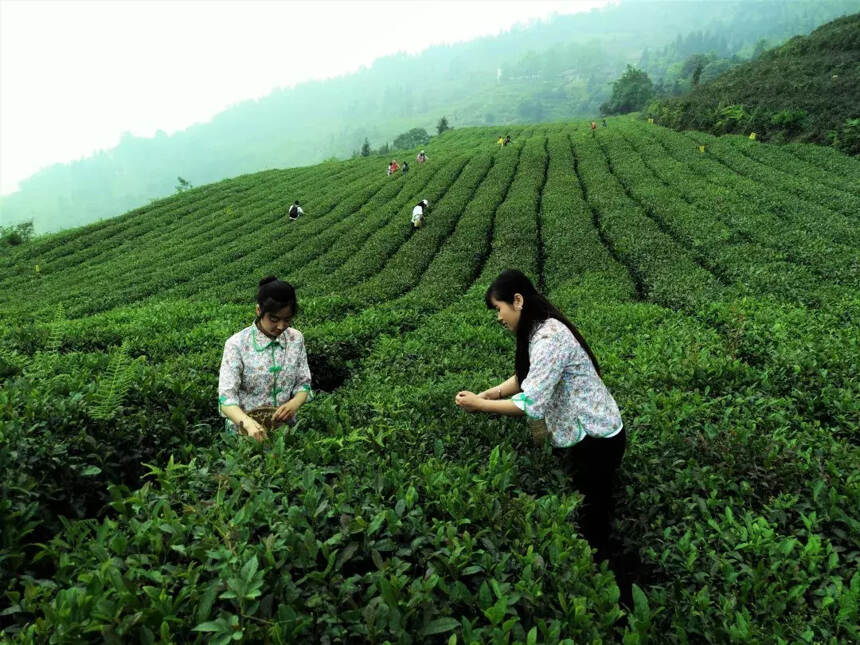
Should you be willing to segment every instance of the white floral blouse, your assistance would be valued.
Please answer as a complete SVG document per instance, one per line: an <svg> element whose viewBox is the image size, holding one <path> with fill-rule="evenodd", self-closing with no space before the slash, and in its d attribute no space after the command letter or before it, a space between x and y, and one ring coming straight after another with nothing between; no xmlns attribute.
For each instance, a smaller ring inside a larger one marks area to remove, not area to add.
<svg viewBox="0 0 860 645"><path fill-rule="evenodd" d="M275 339L270 339L253 324L232 336L226 341L219 374L219 413L224 416L223 407L237 405L245 412L264 405L279 406L288 401L300 391L307 391L311 399L311 378L303 336L301 332L290 327ZM227 418L226 424L228 431L235 431L235 425Z"/></svg>
<svg viewBox="0 0 860 645"><path fill-rule="evenodd" d="M530 368L527 376L520 385L522 391L511 399L531 419L544 419L553 445L557 447L569 447L581 441L586 435L601 438L612 437L622 430L622 421L617 404L596 371L588 355L570 330L559 320L550 318L538 325L530 338L529 347Z"/></svg>

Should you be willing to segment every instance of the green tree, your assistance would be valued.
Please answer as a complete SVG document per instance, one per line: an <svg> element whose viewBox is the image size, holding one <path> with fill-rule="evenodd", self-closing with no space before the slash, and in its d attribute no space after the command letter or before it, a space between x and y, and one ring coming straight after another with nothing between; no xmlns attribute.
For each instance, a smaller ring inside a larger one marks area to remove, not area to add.
<svg viewBox="0 0 860 645"><path fill-rule="evenodd" d="M681 78L692 78L694 86L698 83L698 79L701 75L702 71L711 59L708 55L700 54L693 54L686 59L683 64L681 70Z"/></svg>
<svg viewBox="0 0 860 645"><path fill-rule="evenodd" d="M0 243L10 246L16 246L28 242L32 239L34 228L33 220L9 226L0 227Z"/></svg>
<svg viewBox="0 0 860 645"><path fill-rule="evenodd" d="M407 149L422 146L429 142L430 136L424 128L414 128L406 132L399 135L393 140L392 148L397 149Z"/></svg>
<svg viewBox="0 0 860 645"><path fill-rule="evenodd" d="M360 154L362 157L366 157L370 156L371 152L372 152L371 147L367 138L365 138L360 150Z"/></svg>
<svg viewBox="0 0 860 645"><path fill-rule="evenodd" d="M446 131L452 129L449 125L446 117L444 115L439 121L436 127L437 129L437 134L441 134Z"/></svg>
<svg viewBox="0 0 860 645"><path fill-rule="evenodd" d="M605 115L612 114L621 114L641 110L655 94L654 86L647 73L628 64L625 72L618 80L613 83L613 91L610 100L600 106L601 113Z"/></svg>
<svg viewBox="0 0 860 645"><path fill-rule="evenodd" d="M191 183L181 177L177 177L178 183L175 187L177 193L181 193L191 189L193 187Z"/></svg>

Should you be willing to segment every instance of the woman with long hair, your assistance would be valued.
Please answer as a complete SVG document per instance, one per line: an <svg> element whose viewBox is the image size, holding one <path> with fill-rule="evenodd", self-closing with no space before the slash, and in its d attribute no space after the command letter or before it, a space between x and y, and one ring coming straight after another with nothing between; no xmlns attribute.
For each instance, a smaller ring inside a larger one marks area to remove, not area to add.
<svg viewBox="0 0 860 645"><path fill-rule="evenodd" d="M553 450L585 499L580 524L584 536L601 556L606 556L612 512L615 472L621 462L626 444L626 436L618 407L602 380L597 360L581 333L556 307L537 291L531 281L519 270L506 270L501 273L487 290L485 298L488 309L496 309L498 321L516 337L515 374L504 382L478 394L463 390L456 395L455 403L465 410L524 417L544 421Z"/></svg>
<svg viewBox="0 0 860 645"><path fill-rule="evenodd" d="M298 410L311 396L311 378L303 336L301 332L291 327L292 320L298 311L296 293L293 286L271 275L259 281L257 297L256 316L254 323L230 337L225 344L219 375L219 413L225 417L228 432L236 433L237 427L259 442L266 438L266 430L247 413L263 405L275 408L271 418L274 424L295 423Z"/></svg>

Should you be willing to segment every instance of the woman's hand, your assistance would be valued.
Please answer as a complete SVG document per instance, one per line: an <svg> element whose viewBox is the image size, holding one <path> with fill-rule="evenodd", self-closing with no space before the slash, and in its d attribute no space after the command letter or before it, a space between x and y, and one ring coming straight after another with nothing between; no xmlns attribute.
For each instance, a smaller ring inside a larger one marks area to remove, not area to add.
<svg viewBox="0 0 860 645"><path fill-rule="evenodd" d="M460 391L455 398L455 403L460 407L469 412L480 411L481 401L486 399L486 397L482 397L469 391Z"/></svg>
<svg viewBox="0 0 860 645"><path fill-rule="evenodd" d="M267 438L267 434L264 428L257 422L250 417L248 417L241 422L241 427L249 437L259 442L265 441Z"/></svg>
<svg viewBox="0 0 860 645"><path fill-rule="evenodd" d="M296 416L300 404L294 399L291 400L279 406L273 414L273 420L277 422L287 422Z"/></svg>
<svg viewBox="0 0 860 645"><path fill-rule="evenodd" d="M482 392L476 395L480 398L486 400L496 400L500 399L500 392L498 387L493 387Z"/></svg>

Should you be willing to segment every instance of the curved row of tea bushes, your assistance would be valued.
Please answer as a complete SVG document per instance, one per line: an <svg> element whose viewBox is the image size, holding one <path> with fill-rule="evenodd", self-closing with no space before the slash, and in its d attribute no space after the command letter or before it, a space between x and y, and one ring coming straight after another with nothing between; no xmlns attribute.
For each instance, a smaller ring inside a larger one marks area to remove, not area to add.
<svg viewBox="0 0 860 645"><path fill-rule="evenodd" d="M850 190L856 194L858 192L856 185L858 173L860 169L860 162L854 157L846 155L832 148L812 145L807 145L792 143L779 147L784 151L834 175L848 180L844 185L846 190Z"/></svg>
<svg viewBox="0 0 860 645"><path fill-rule="evenodd" d="M496 214L509 193L519 166L521 154L507 154L512 151L501 151L494 157L493 164L488 173L464 208L453 232L444 243L414 288L406 297L428 302L437 310L448 306L464 293L478 276L489 254Z"/></svg>
<svg viewBox="0 0 860 645"><path fill-rule="evenodd" d="M140 212L123 226L116 226L112 220L102 228L85 237L77 238L70 244L64 244L58 249L60 257L44 256L35 245L31 254L47 275L53 270L65 271L82 264L99 265L109 258L122 258L129 252L135 253L149 245L160 245L180 231L187 241L201 232L206 232L228 220L238 210L252 205L261 199L261 194L268 195L276 188L298 189L320 179L320 173L302 172L263 173L259 176L246 177L222 182L192 195L184 194L160 201L158 207ZM322 178L334 178L349 170L329 168ZM101 251L94 255L93 248ZM193 208L184 205L190 202ZM109 232L108 236L98 235Z"/></svg>
<svg viewBox="0 0 860 645"><path fill-rule="evenodd" d="M410 238L411 228L411 207L408 211L389 219L384 226L377 230L362 244L360 248L339 267L331 273L328 281L320 281L320 288L326 291L337 293L348 289L377 274L403 247ZM431 203L431 215L438 206L437 200L452 194L455 185L475 179L472 177L474 165L466 156L457 158L443 167L425 187L424 195ZM481 156L483 162L492 163L487 157ZM425 226L429 221L429 214L425 220Z"/></svg>
<svg viewBox="0 0 860 645"><path fill-rule="evenodd" d="M725 218L731 217L732 211L726 211L723 205L729 199L746 206L734 206L742 212L751 213L750 221L760 222L759 226L766 227L758 236L768 234L779 243L785 244L780 233L781 227L790 244L794 244L802 249L809 245L832 245L838 250L840 245L850 246L860 243L857 228L845 217L824 211L815 206L800 206L796 200L754 182L729 170L724 166L702 155L688 145L689 140L682 136L654 130L653 137L673 158L714 185L718 189L726 192L725 200L721 198L717 212ZM800 257L814 262L814 252L806 249ZM755 226L750 222L748 235L755 236ZM740 218L739 225L743 225L747 218Z"/></svg>
<svg viewBox="0 0 860 645"><path fill-rule="evenodd" d="M601 141L614 173L628 193L659 226L676 240L714 274L727 284L741 284L755 294L768 294L778 290L776 295L803 300L827 282L805 266L792 264L765 247L738 238L735 231L721 221L713 219L708 211L699 210L679 196L675 187L661 181L645 164L642 158L620 137L604 136ZM769 258L772 263L780 263L780 279L762 273L762 261Z"/></svg>
<svg viewBox="0 0 860 645"><path fill-rule="evenodd" d="M547 290L553 292L563 284L570 286L574 284L583 286L583 293L594 292L597 298L611 297L626 300L635 298L635 289L625 267L613 259L594 227L592 214L585 200L577 178L569 135L563 132L548 139L548 175L541 203L542 238L544 253L544 279Z"/></svg>
<svg viewBox="0 0 860 645"><path fill-rule="evenodd" d="M792 222L812 227L821 235L833 241L854 244L860 243L860 235L854 222L843 214L833 212L820 203L800 200L796 197L768 185L764 186L755 179L736 172L709 155L707 148L704 155L698 152L696 143L680 133L661 130L651 130L653 137L664 145L670 156L688 165L691 170L702 174L705 178L734 192L763 211Z"/></svg>
<svg viewBox="0 0 860 645"><path fill-rule="evenodd" d="M852 283L856 281L858 269L854 251L849 245L840 243L821 235L818 227L807 221L787 221L775 212L764 212L744 196L743 192L710 181L691 170L690 165L669 157L660 143L650 137L636 136L634 130L619 124L628 144L641 155L646 165L668 186L701 212L703 218L716 218L738 232L741 240L748 240L777 251L779 256L768 253L753 255L759 266L765 268L765 258L773 256L766 275L775 290L790 293L798 290L789 277L796 269L790 264L799 263L819 275L822 282ZM821 297L823 290L806 290L801 295L808 300Z"/></svg>
<svg viewBox="0 0 860 645"><path fill-rule="evenodd" d="M214 285L223 290L230 281L237 280L237 276L255 275L261 268L264 257L271 256L275 247L282 255L286 249L298 246L301 241L299 221L288 224L285 216L286 208L270 222L260 220L270 216L271 208L261 201L257 217L250 220L251 228L243 235L235 235L228 228L220 238L208 243L211 254L203 252L202 247L191 257L171 267L170 273L164 272L163 279L165 283L158 293L171 297L197 294L209 285ZM329 190L315 189L315 195L304 202L305 208L316 213L316 218L310 224L320 229L347 216L361 199L365 199L384 188L385 184L379 180L372 182L368 181L368 174L357 176L351 175L345 185L336 184ZM212 254L218 254L220 262L211 262ZM252 225L256 218L258 225ZM254 282L262 276L255 276Z"/></svg>
<svg viewBox="0 0 860 645"><path fill-rule="evenodd" d="M308 263L298 265L286 278L298 288L326 281L328 277L348 260L353 257L370 237L390 222L397 221L403 226L416 203L424 198L428 183L441 168L442 164L456 162L456 158L414 172L408 177L403 178L402 187L392 199L375 199L368 203L352 218L344 223L344 228L331 240L320 240L321 235L308 242L306 246L318 245L322 251L309 256Z"/></svg>
<svg viewBox="0 0 860 645"><path fill-rule="evenodd" d="M789 173L778 167L772 167L746 154L743 149L733 145L727 140L704 133L690 132L686 136L699 144L707 146L708 154L734 172L758 182L765 183L772 189L776 189L794 195L802 205L815 205L833 213L838 213L849 218L855 218L860 208L860 197L844 190L833 188L799 174Z"/></svg>
<svg viewBox="0 0 860 645"><path fill-rule="evenodd" d="M635 279L641 283L644 297L670 307L695 306L699 303L710 301L719 296L722 286L714 275L694 262L688 253L661 230L626 194L608 167L595 137L582 133L573 138L577 169L589 206L597 217L599 229L611 243L613 250L632 272Z"/></svg>
<svg viewBox="0 0 860 645"><path fill-rule="evenodd" d="M364 238L354 239L353 251L345 256L342 262L331 267L327 274L318 272L304 277L303 267L296 267L294 274L298 281L326 292L340 292L377 272L408 238L411 227L411 210L419 200L426 198L435 206L460 180L469 161L469 156L461 155L438 163L440 167L430 178L428 182L392 208L384 207L373 217L377 224Z"/></svg>
<svg viewBox="0 0 860 645"><path fill-rule="evenodd" d="M803 177L806 182L813 182L813 185L825 185L841 193L847 193L855 198L860 198L860 179L856 173L860 173L860 167L855 168L855 174L846 176L830 171L825 170L812 162L794 155L787 150L787 146L770 145L750 140L746 137L735 135L726 135L723 139L726 143L740 150L747 156L771 168L777 169L793 177ZM849 160L853 158L842 155L844 159Z"/></svg>
<svg viewBox="0 0 860 645"><path fill-rule="evenodd" d="M444 241L454 229L461 214L492 166L493 158L489 153L473 157L466 165L440 201L434 204L431 197L431 211L421 228L412 233L407 226L397 238L405 240L376 273L366 275L367 279L357 284L349 292L361 302L380 302L394 298L407 292L418 280ZM339 285L338 274L333 274L334 282Z"/></svg>
<svg viewBox="0 0 860 645"><path fill-rule="evenodd" d="M478 280L485 283L495 278L498 273L507 268L516 267L532 278L537 286L541 281L541 250L542 244L539 233L538 220L542 190L546 181L547 154L545 136L532 136L523 145L514 179L505 199L496 211L489 256ZM532 247L532 251L526 254L523 249Z"/></svg>
<svg viewBox="0 0 860 645"><path fill-rule="evenodd" d="M233 230L270 212L270 205L252 194L244 198L248 205L230 220L219 225L216 230L205 233L208 225L202 225L204 233L193 235L197 223L187 221L182 236L174 236L166 242L157 242L118 256L115 261L108 260L89 269L83 267L60 273L57 277L46 276L36 281L41 291L55 293L61 288L70 313L86 313L132 302L183 279L200 278L190 269L188 274L181 271L182 262L167 260L183 255L182 250L191 251L191 258L185 260L185 264L203 261L208 267L212 264L206 251L224 251L217 236L221 235L221 240L233 239ZM93 294L100 294L102 298L95 298ZM84 303L79 310L77 302Z"/></svg>
<svg viewBox="0 0 860 645"><path fill-rule="evenodd" d="M287 222L281 217L279 222L273 226L256 226L250 235L235 237L228 227L220 238L199 247L199 255L165 266L161 265L153 269L157 282L156 287L158 292L184 282L192 282L194 290L198 290L208 281L214 281L224 287L228 284L227 276L243 276L254 275L265 262L264 256L268 254L284 240L295 246L298 233L294 230L286 233ZM337 221L353 212L366 200L384 187L383 181L369 182L363 177L359 177L337 191L334 195L323 193L324 199L332 204L331 211L325 211L329 221ZM206 249L221 256L221 263L214 270ZM259 205L260 214L270 209L264 202ZM314 208L314 200L308 200L308 208Z"/></svg>
<svg viewBox="0 0 860 645"><path fill-rule="evenodd" d="M461 136L461 148L456 156L443 157L441 151L438 159L423 166L414 163L409 175L403 176L404 190L402 196L395 201L376 200L366 205L356 217L347 222L347 227L334 243L327 247L324 254L311 264L298 263L288 277L297 287L308 286L326 289L334 272L342 269L347 261L354 261L362 250L373 238L389 240L398 238L396 230L409 227L412 207L421 199L428 198L435 204L443 195L438 182L430 183L436 173L457 163L461 169L465 160L464 155L479 154L481 145L478 141ZM344 270L351 285L353 276L348 270ZM443 178L450 175L442 174ZM428 197L432 192L433 198Z"/></svg>

